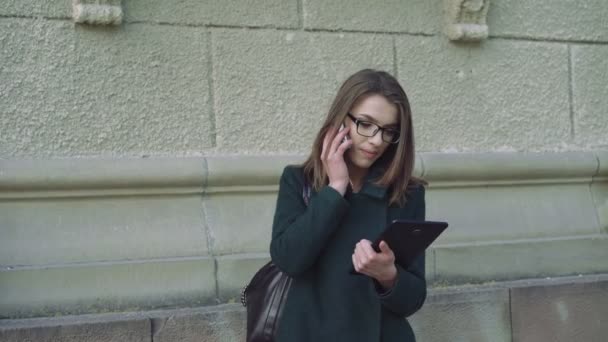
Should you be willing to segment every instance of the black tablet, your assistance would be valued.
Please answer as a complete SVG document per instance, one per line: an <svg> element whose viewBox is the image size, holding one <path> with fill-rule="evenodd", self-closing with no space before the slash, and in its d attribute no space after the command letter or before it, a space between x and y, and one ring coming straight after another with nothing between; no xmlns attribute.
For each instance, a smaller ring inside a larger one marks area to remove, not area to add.
<svg viewBox="0 0 608 342"><path fill-rule="evenodd" d="M373 241L372 246L379 253L379 243L384 240L393 251L395 255L396 263L404 268L408 268L417 256L424 252L426 249L448 226L447 222L430 221L394 220L377 239ZM352 269L350 273L359 274Z"/></svg>

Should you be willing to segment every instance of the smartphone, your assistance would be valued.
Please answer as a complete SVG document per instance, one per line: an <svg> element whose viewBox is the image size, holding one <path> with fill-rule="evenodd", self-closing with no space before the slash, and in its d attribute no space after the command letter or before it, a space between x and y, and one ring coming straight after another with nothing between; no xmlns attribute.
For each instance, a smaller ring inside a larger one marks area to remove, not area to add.
<svg viewBox="0 0 608 342"><path fill-rule="evenodd" d="M345 126L343 122L340 127L338 132L340 132L345 129ZM342 143L343 143L347 141L348 141L348 134L343 138Z"/></svg>

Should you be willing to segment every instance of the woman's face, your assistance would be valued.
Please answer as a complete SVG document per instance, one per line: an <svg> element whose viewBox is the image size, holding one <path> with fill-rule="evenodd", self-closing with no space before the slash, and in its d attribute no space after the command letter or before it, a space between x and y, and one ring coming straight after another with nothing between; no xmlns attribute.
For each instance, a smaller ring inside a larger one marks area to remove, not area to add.
<svg viewBox="0 0 608 342"><path fill-rule="evenodd" d="M357 126L353 119L347 117L344 124L350 127L349 138L352 139L352 145L347 151L347 157L354 166L366 169L370 167L385 151L389 147L390 143L383 140L383 132L386 139L387 135L391 135L380 130L372 137L363 136L357 132ZM358 101L353 107L350 112L355 119L375 124L380 127L395 130L399 130L398 108L381 95L374 94L365 97ZM375 127L361 122L359 126L359 131L364 133L373 131Z"/></svg>

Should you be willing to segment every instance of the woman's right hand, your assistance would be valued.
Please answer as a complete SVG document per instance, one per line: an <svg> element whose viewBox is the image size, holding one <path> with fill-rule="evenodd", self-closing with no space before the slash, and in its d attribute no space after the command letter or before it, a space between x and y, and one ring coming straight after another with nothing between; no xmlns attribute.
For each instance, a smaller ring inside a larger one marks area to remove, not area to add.
<svg viewBox="0 0 608 342"><path fill-rule="evenodd" d="M333 188L342 195L344 195L350 182L347 166L344 159L344 152L353 144L349 138L344 141L344 137L349 133L349 126L338 132L338 129L331 127L324 138L321 155L321 159L325 170L329 179L329 186Z"/></svg>

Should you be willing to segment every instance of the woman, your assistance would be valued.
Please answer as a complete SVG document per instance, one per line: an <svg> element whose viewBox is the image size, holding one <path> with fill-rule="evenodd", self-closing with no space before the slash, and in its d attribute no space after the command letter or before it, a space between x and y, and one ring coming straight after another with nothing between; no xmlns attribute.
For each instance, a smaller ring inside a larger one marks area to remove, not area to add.
<svg viewBox="0 0 608 342"><path fill-rule="evenodd" d="M317 136L310 156L301 167L287 166L282 175L274 220L270 251L273 262L293 279L278 329L278 342L330 342L416 341L411 327L405 318L420 309L426 297L425 264L423 254L407 270L396 264L393 252L385 242L380 243L378 252L374 251L370 242L383 231L389 222L395 219L425 220L424 182L412 176L414 161L414 142L410 108L406 94L395 78L385 72L366 69L353 74L342 85ZM303 194L304 189L310 189L310 199L306 202ZM349 272L353 268L363 275L354 275Z"/></svg>

